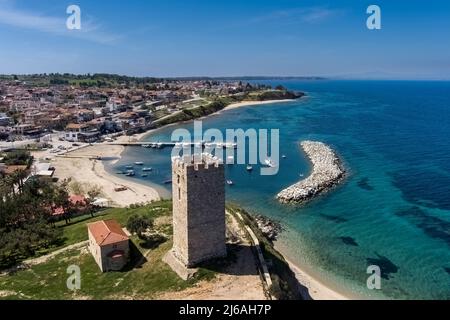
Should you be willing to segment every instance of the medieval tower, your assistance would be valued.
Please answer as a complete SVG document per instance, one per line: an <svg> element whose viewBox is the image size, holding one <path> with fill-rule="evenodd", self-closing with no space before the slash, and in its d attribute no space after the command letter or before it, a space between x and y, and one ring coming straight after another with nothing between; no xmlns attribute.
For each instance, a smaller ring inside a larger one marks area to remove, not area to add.
<svg viewBox="0 0 450 320"><path fill-rule="evenodd" d="M226 256L225 196L225 181L224 166L210 155L204 155L194 157L173 158L172 163L173 203L173 228L174 242L171 254L175 260L187 269L196 267L200 263L215 258ZM184 278L189 277L180 273L172 262L167 261L178 274Z"/></svg>

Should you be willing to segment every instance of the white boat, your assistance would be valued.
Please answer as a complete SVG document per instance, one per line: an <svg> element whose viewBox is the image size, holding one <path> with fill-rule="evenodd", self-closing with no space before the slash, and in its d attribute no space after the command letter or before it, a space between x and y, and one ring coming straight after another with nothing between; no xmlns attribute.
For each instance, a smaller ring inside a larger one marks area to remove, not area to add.
<svg viewBox="0 0 450 320"><path fill-rule="evenodd" d="M162 149L163 147L163 143L158 143L157 146L158 149Z"/></svg>
<svg viewBox="0 0 450 320"><path fill-rule="evenodd" d="M227 159L227 164L234 164L234 160L235 160L234 156L228 156Z"/></svg>
<svg viewBox="0 0 450 320"><path fill-rule="evenodd" d="M264 163L265 163L265 165L269 167L273 167L275 166L272 160L270 159L266 159Z"/></svg>
<svg viewBox="0 0 450 320"><path fill-rule="evenodd" d="M142 162L135 162L135 165L141 166L145 164Z"/></svg>
<svg viewBox="0 0 450 320"><path fill-rule="evenodd" d="M129 170L128 172L127 170L126 176L131 177L135 176L135 171L133 170Z"/></svg>
<svg viewBox="0 0 450 320"><path fill-rule="evenodd" d="M142 171L145 172L149 172L153 171L153 169L149 167L147 168L143 168Z"/></svg>
<svg viewBox="0 0 450 320"><path fill-rule="evenodd" d="M150 148L150 145L146 144L141 146L144 148Z"/></svg>
<svg viewBox="0 0 450 320"><path fill-rule="evenodd" d="M250 172L251 171L253 171L253 167L250 165L249 164L246 168L246 170Z"/></svg>
<svg viewBox="0 0 450 320"><path fill-rule="evenodd" d="M227 185L231 185L229 186L234 185L234 182L232 180L228 180L226 181Z"/></svg>
<svg viewBox="0 0 450 320"><path fill-rule="evenodd" d="M236 149L237 147L237 143L228 143L226 144L226 148L232 149L230 148Z"/></svg>
<svg viewBox="0 0 450 320"><path fill-rule="evenodd" d="M288 157L286 155L282 155L282 158L285 159Z"/></svg>
<svg viewBox="0 0 450 320"><path fill-rule="evenodd" d="M144 178L147 177L149 176L146 174L143 174L140 176Z"/></svg>

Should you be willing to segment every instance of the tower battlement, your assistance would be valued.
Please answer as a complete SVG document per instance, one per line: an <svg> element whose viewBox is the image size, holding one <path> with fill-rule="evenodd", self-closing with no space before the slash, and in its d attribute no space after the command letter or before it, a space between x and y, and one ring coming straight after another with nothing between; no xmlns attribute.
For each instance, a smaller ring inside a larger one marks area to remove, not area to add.
<svg viewBox="0 0 450 320"><path fill-rule="evenodd" d="M193 167L197 171L203 169L208 169L212 167L218 168L222 164L220 160L210 154L206 153L203 153L199 155L186 156L180 157L176 157L172 159L172 163L173 167L183 168Z"/></svg>

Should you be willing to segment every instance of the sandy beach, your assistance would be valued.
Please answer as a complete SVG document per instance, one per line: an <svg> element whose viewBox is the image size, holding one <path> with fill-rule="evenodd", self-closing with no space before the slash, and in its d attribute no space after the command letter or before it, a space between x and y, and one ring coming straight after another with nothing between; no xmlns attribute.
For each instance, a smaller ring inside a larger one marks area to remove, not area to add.
<svg viewBox="0 0 450 320"><path fill-rule="evenodd" d="M297 279L301 286L301 293L302 297L306 300L350 300L350 298L328 287L312 276L290 261L284 256L285 260L288 262L290 269L294 272Z"/></svg>
<svg viewBox="0 0 450 320"><path fill-rule="evenodd" d="M102 190L102 197L110 200L113 206L124 207L137 203L145 203L160 199L158 192L154 189L148 186L130 181L111 174L106 171L102 160L92 160L98 157L113 159L114 158L119 159L121 153L123 152L124 148L120 146L113 146L105 144L97 144L95 145L86 147L69 153L64 157L57 157L52 161L52 165L56 168L55 177L61 180L70 179L84 185L98 185ZM121 186L125 186L128 190L118 192L114 189Z"/></svg>
<svg viewBox="0 0 450 320"><path fill-rule="evenodd" d="M219 112L230 110L242 107L253 106L263 105L279 103L285 103L294 101L296 100L290 99L287 99L283 100L278 100L258 101L245 101L237 103L231 104Z"/></svg>

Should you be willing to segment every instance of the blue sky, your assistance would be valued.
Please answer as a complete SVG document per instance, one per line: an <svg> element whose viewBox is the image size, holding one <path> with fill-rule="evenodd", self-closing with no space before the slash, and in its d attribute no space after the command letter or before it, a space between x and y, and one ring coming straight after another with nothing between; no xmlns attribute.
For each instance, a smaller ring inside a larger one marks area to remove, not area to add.
<svg viewBox="0 0 450 320"><path fill-rule="evenodd" d="M233 76L238 75L331 76L368 78L372 77L410 79L450 79L450 1L444 0L413 1L385 0L300 1L288 0L226 0L157 0L100 1L88 0L0 0L0 74L53 72L94 73L100 72L144 76ZM382 8L382 30L371 31L366 28L366 8L373 3ZM82 13L82 30L67 30L64 25L67 18L66 9L71 4L79 5Z"/></svg>

